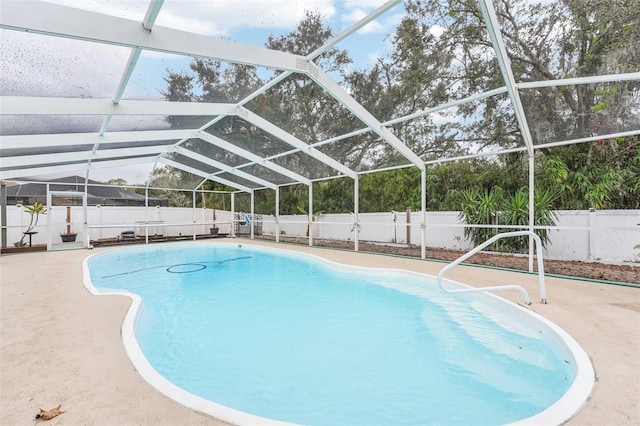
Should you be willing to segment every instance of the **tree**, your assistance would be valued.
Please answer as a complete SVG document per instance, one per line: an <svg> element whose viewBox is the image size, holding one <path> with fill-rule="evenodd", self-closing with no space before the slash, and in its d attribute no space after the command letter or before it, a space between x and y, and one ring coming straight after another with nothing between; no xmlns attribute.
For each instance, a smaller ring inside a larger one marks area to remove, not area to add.
<svg viewBox="0 0 640 426"><path fill-rule="evenodd" d="M308 144L319 142L353 130L358 127L356 118L320 86L304 74L294 73L262 95L255 98L246 107ZM323 22L319 13L307 11L295 30L282 36L270 36L265 44L266 48L307 56L333 37L332 29ZM313 178L330 176L336 174L334 170L304 154L282 156L281 161L297 172ZM337 75L352 61L345 52L332 47L313 61L325 72ZM357 149L345 144L333 144L326 147L326 154L334 158L347 159L347 165ZM277 149L282 152L292 148L284 147L281 142ZM274 146L275 142L270 140L270 146Z"/></svg>
<svg viewBox="0 0 640 426"><path fill-rule="evenodd" d="M220 183L208 180L202 184L201 189L204 191L213 191L208 193L203 191L202 198L197 204L198 207L214 208L214 217L216 209L223 210L230 210L231 202L229 193L230 193L236 190Z"/></svg>
<svg viewBox="0 0 640 426"><path fill-rule="evenodd" d="M167 74L164 78L168 88L160 93L169 101L190 102L237 102L260 87L264 82L258 77L256 68L252 66L239 64L224 64L220 61L210 59L194 58L190 64L191 74L184 72L174 72L167 69ZM168 116L167 121L175 128L198 128L207 123L211 118L196 116Z"/></svg>
<svg viewBox="0 0 640 426"><path fill-rule="evenodd" d="M529 197L527 188L520 188L514 193L506 193L499 185L487 190L482 191L477 188L471 188L457 192L459 203L459 216L466 224L475 225L504 225L526 227L529 223ZM555 221L551 209L556 194L547 190L536 190L534 196L534 226L555 226ZM465 227L464 235L476 246L481 244L502 231L498 228ZM528 247L528 237L521 236L519 237L512 237L495 242L494 246L498 251L513 252L525 252ZM544 229L537 229L534 231L540 238L544 247L549 241L548 231Z"/></svg>
<svg viewBox="0 0 640 426"><path fill-rule="evenodd" d="M392 52L367 69L351 69L348 53L334 48L323 53L315 62L326 72L338 77L351 95L382 122L504 86L499 65L479 7L475 0L406 0L406 15L390 38ZM530 2L526 0L495 0L495 6L510 64L518 83L637 71L640 63L640 0L565 0L554 2ZM552 201L554 208L635 208L640 205L638 137L628 137L536 150L535 165L537 186L559 192ZM539 144L639 128L640 124L640 84L639 80L558 86L518 90L535 144ZM522 147L523 141L509 96L501 94L395 124L390 129L425 161L498 148ZM362 127L362 123L306 75L295 73L249 102L245 107L309 144L339 136ZM498 185L509 195L528 185L528 162L525 154L514 153L501 156L429 167L427 178L428 209L456 209L455 192L474 187L489 191ZM194 58L190 73L168 73L165 97L170 100L218 102L236 102L265 83L254 67ZM220 120L206 131L312 179L335 176L335 170L302 152L290 153L291 146L235 115ZM420 173L414 169L399 170L363 175L360 182L361 211L420 209ZM320 148L323 152L357 171L407 164L407 160L372 131ZM266 47L307 56L334 35L318 14L308 12L293 32L267 38ZM327 212L352 210L354 184L346 178L314 184L315 208ZM187 140L183 146L197 153L235 167L243 166L247 160L202 140ZM296 207L306 202L306 186L290 186L281 190L281 213L296 213ZM269 190L256 196L256 204L265 211L273 211L273 196ZM202 123L173 117L169 121L175 126L199 127ZM244 169L263 175L258 166ZM215 173L215 168L202 164L202 169Z"/></svg>
<svg viewBox="0 0 640 426"><path fill-rule="evenodd" d="M638 71L640 59L640 1L572 0L534 3L522 0L499 0L494 2L513 73L517 82L525 82ZM396 33L396 57L401 51L398 47L414 46L421 40L427 56L435 52L447 52L451 61L442 72L431 75L433 87L443 87L444 92L433 91L441 103L504 85L478 3L472 0L411 0L406 3L407 17ZM635 80L519 90L534 143L543 143L634 129L640 127L640 81ZM539 183L543 185L558 185L563 189L556 203L567 208L619 208L638 205L637 176L640 172L637 157L637 136L539 150L536 168L544 171ZM506 97L496 96L461 106L456 111L460 119L450 123L450 131L462 142L472 142L476 151L491 146L509 147L522 145L520 131L514 119L513 107ZM428 33L441 35L430 38ZM409 80L404 77L402 86Z"/></svg>
<svg viewBox="0 0 640 426"><path fill-rule="evenodd" d="M536 165L539 187L556 188L559 196L559 207L566 209L585 209L589 208L604 209L636 209L640 207L640 137L625 137L557 148L537 157Z"/></svg>
<svg viewBox="0 0 640 426"><path fill-rule="evenodd" d="M157 167L153 172L152 177L149 182L149 187L155 188L150 190L150 194L155 197L168 199L170 207L192 207L192 202L191 197L187 195L184 191L173 190L170 188L181 189L188 189L189 186L196 187L192 183L191 176L187 173L175 168L167 167Z"/></svg>
<svg viewBox="0 0 640 426"><path fill-rule="evenodd" d="M534 3L524 0L497 0L495 5L511 67L517 82L524 82L636 71L640 62L640 0L625 1L573 0ZM539 143L580 137L606 132L605 123L623 123L637 126L639 118L629 106L637 104L637 92L640 82L629 81L519 90L535 142ZM455 59L447 71L436 76L436 81L455 81L455 85L450 85L442 101L463 97L504 85L478 3L472 0L409 0L407 4L408 16L433 30L437 29L443 33L433 42L433 48L443 52L449 52ZM506 98L494 97L481 104L473 103L460 107L459 112L465 117L482 116L486 120L476 120L468 126L460 122L459 129L473 132L478 140L502 146L520 145L521 136L514 120L513 108Z"/></svg>
<svg viewBox="0 0 640 426"><path fill-rule="evenodd" d="M364 175L360 178L360 212L367 212L394 211L404 211L409 207L415 210L419 210L421 206L421 186L420 182L421 176L421 172L415 168L404 168L401 169L372 173Z"/></svg>
<svg viewBox="0 0 640 426"><path fill-rule="evenodd" d="M350 178L340 178L314 183L313 194L317 201L314 201L315 210L327 213L346 213L354 211L354 181Z"/></svg>
<svg viewBox="0 0 640 426"><path fill-rule="evenodd" d="M105 184L108 185L119 187L124 190L128 190L125 188L128 184L126 180L127 179L119 178L114 178L106 181Z"/></svg>
<svg viewBox="0 0 640 426"><path fill-rule="evenodd" d="M190 102L194 100L193 87L193 76L188 75L185 73L178 73L167 69L167 75L163 78L167 84L167 90L159 92L169 101L180 102ZM168 116L166 119L169 124L174 128L194 128L199 121L199 117L191 116Z"/></svg>
<svg viewBox="0 0 640 426"><path fill-rule="evenodd" d="M24 240L27 234L32 231L37 225L39 218L39 214L47 214L47 208L43 204L35 201L32 205L25 207L24 211L30 215L30 221L26 231L24 231L22 236L20 240L16 244L17 247L22 247L24 244Z"/></svg>

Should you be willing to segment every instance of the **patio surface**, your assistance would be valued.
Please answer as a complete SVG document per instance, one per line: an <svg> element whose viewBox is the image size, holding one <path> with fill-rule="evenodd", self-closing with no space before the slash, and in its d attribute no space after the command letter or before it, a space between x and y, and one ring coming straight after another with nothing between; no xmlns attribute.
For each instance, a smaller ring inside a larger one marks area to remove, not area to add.
<svg viewBox="0 0 640 426"><path fill-rule="evenodd" d="M39 408L47 410L61 404L65 412L47 424L135 425L216 425L225 423L177 404L155 390L139 376L125 353L120 336L121 325L131 300L121 296L93 296L85 288L82 281L81 261L90 254L113 249L80 250L0 256L0 393L0 425L32 424ZM518 283L528 289L533 302L530 308L563 328L583 347L592 360L597 376L596 386L589 402L567 425L640 425L640 289L636 288L552 277L547 278L548 305L539 304L536 275L484 268L460 266L446 277L475 286ZM311 253L334 261L362 266L399 268L435 275L445 264L404 258L241 240L226 240L220 243L272 246ZM501 291L500 296L520 303L520 293Z"/></svg>

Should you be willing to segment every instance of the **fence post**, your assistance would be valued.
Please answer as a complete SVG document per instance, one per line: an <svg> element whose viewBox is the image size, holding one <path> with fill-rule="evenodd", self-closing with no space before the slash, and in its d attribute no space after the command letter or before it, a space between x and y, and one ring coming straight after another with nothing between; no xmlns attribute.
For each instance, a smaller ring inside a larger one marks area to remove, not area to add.
<svg viewBox="0 0 640 426"><path fill-rule="evenodd" d="M407 206L406 215L406 224L407 224L406 228L407 240L407 245L411 245L411 208Z"/></svg>

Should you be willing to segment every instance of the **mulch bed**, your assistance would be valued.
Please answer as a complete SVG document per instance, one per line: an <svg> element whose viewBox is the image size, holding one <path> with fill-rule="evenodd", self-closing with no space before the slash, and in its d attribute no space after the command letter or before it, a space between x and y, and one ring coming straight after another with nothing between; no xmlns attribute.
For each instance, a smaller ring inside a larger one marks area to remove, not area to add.
<svg viewBox="0 0 640 426"><path fill-rule="evenodd" d="M548 260L544 260L545 273L550 274L612 282L640 285L640 263L618 264L608 264L595 262ZM515 255L480 252L469 258L463 263L482 265L524 271L528 271L529 265L528 255ZM420 247L414 246L386 245L382 243L373 243L359 241L359 251L419 258L421 253ZM465 253L461 251L427 247L426 254L427 259L434 260L453 261ZM333 240L314 239L312 244L316 246L350 250L354 250L354 242ZM302 238L280 237L280 242L308 245L308 239ZM273 240L273 237L265 236L256 236L256 238ZM534 268L537 263L534 258Z"/></svg>
<svg viewBox="0 0 640 426"><path fill-rule="evenodd" d="M548 260L544 259L545 273L557 275L636 285L640 286L640 263L618 264L608 264L595 262ZM480 252L468 259L463 263L497 267L515 270L528 271L529 260L527 255L514 255ZM374 243L360 241L358 251L420 258L420 247L416 246L389 245L382 243ZM426 253L427 259L434 260L453 261L465 253L454 250L428 247ZM348 241L313 239L314 246L348 250L354 250L354 242ZM133 243L144 243L144 239L138 239L131 241L125 241L117 239L106 239L91 242L95 247ZM2 254L46 250L46 244L41 246L2 249ZM279 241L289 243L307 245L309 241L305 238L282 237ZM192 240L191 235L180 238L176 237L154 240L150 242L162 242L178 240ZM222 234L214 236L208 235L198 235L198 239L205 238L222 238L227 236ZM254 238L275 241L273 236L258 235ZM534 268L536 263L534 258Z"/></svg>
<svg viewBox="0 0 640 426"><path fill-rule="evenodd" d="M48 246L40 244L42 245L25 246L19 247L8 247L0 249L0 254L22 253L25 252L46 251Z"/></svg>

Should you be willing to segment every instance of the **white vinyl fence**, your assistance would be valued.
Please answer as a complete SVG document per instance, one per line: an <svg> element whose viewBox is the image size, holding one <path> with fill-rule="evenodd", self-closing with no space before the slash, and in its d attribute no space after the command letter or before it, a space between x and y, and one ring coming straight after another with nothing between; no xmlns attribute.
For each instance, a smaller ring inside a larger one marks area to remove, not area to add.
<svg viewBox="0 0 640 426"><path fill-rule="evenodd" d="M549 259L609 262L640 262L640 250L634 247L640 243L640 210L567 211L555 211L556 227L548 232L550 241L545 250L545 257ZM88 206L87 211L90 239L117 238L125 231L134 231L137 236L145 236L144 223L148 223L148 236L160 235L169 236L189 236L195 234L208 234L213 222L213 211L209 209L158 207L108 207ZM359 213L359 240L364 241L420 245L421 212ZM470 250L472 245L464 238L464 226L458 218L458 212L428 212L426 216L426 247ZM313 238L344 240L354 240L354 214L323 214L316 217L309 228ZM8 242L9 246L20 239L29 222L29 215L16 206L7 206ZM307 235L308 224L306 215L281 215L278 220L280 235L302 237ZM66 209L57 208L50 212L51 230L53 236L66 230ZM216 210L216 226L221 234L230 234L232 230L232 212ZM41 216L33 240L33 244L45 244L47 240L47 216ZM276 218L268 215L259 216L261 224L261 233L276 236ZM82 207L74 205L71 209L71 227L79 232L83 230ZM502 229L502 232L515 229ZM243 212L238 217L245 217Z"/></svg>

